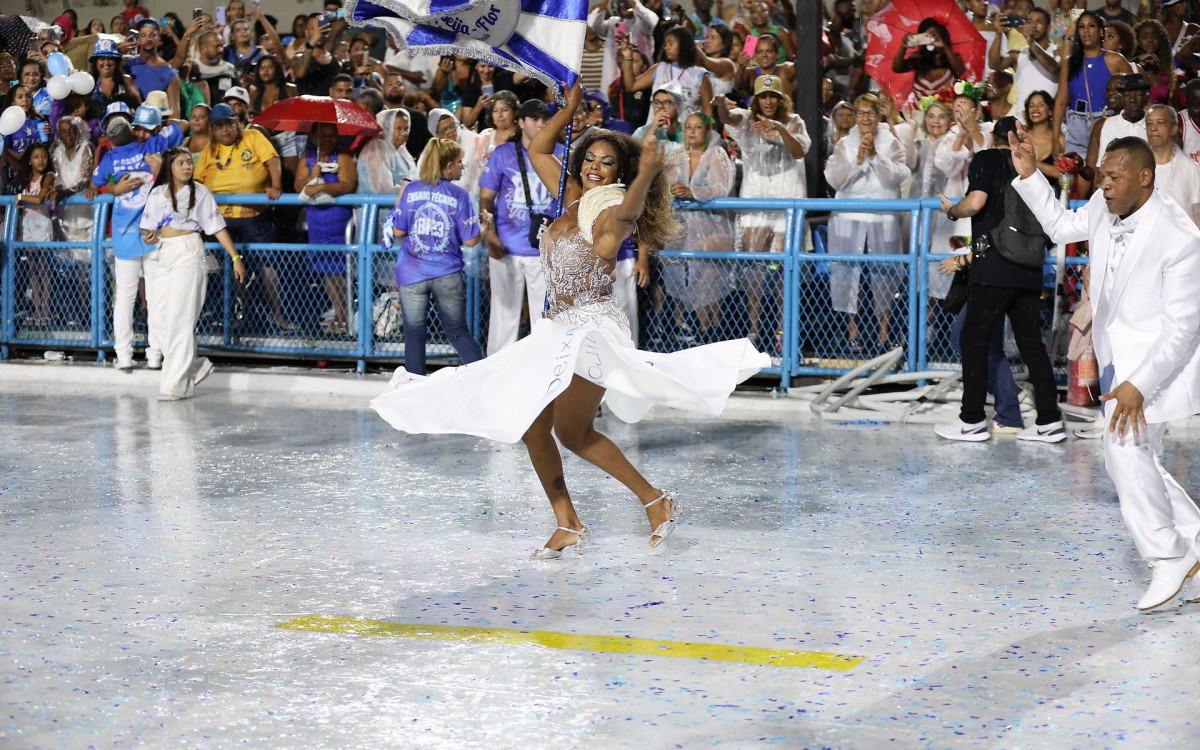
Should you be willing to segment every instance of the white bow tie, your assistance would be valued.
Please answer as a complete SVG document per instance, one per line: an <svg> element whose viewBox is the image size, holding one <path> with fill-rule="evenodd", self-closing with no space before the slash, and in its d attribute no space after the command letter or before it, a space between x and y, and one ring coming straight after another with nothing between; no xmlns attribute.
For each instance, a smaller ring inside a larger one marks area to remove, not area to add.
<svg viewBox="0 0 1200 750"><path fill-rule="evenodd" d="M1133 233L1137 227L1136 223L1116 219L1109 229L1110 236L1114 239L1127 239L1126 235Z"/></svg>

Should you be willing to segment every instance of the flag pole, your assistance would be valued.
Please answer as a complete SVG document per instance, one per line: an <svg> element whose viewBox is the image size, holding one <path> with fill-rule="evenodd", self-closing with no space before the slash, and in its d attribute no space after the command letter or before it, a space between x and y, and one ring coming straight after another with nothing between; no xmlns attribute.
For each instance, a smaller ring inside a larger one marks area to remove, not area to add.
<svg viewBox="0 0 1200 750"><path fill-rule="evenodd" d="M570 150L573 131L573 124L574 116L567 124L565 139L564 154L563 158L558 195L558 203L557 216L561 216L565 208L563 204L565 193L566 182L568 175L568 169Z"/></svg>

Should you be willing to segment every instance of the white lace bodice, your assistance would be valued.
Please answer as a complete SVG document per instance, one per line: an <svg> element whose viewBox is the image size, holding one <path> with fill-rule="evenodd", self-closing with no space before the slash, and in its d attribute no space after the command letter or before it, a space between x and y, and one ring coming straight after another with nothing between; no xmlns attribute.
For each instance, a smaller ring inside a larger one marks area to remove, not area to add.
<svg viewBox="0 0 1200 750"><path fill-rule="evenodd" d="M552 241L543 235L541 251L541 262L546 282L550 308L548 317L554 318L570 308L614 300L613 286L615 262L601 257L592 251L579 233L575 232Z"/></svg>

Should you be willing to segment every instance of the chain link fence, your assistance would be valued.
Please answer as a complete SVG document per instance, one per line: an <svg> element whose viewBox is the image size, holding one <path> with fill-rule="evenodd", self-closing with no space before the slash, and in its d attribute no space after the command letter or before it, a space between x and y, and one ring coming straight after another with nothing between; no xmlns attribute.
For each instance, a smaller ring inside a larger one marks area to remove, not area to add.
<svg viewBox="0 0 1200 750"><path fill-rule="evenodd" d="M937 201L878 201L721 199L703 204L679 203L685 228L699 211L718 219L719 231L691 231L674 246L651 255L649 283L637 289L639 348L665 353L730 338L748 337L773 360L765 374L777 376L783 389L797 376L836 376L885 351L904 349L898 372L956 369L959 363L952 316L940 305L950 280L937 267L950 248L929 246L931 218L937 211ZM218 203L281 206L274 214L279 242L240 244L249 275L246 284L234 283L230 261L214 242L204 306L197 326L200 346L210 351L276 354L300 358L357 360L361 371L367 362L398 363L404 359L403 323L394 273L396 252L380 245L380 224L395 199L391 196L342 196L334 203L355 208L344 245L315 245L304 242L302 205L294 194L270 203L264 196L218 196ZM0 354L8 357L8 346L95 350L102 361L113 344L114 275L111 240L107 228L111 198L101 195L93 204L93 232L75 242L21 243L19 214L12 196L0 197L4 217L0 298ZM917 251L891 254L849 253L831 245L823 216L834 211L892 214L901 220L905 235L902 246ZM468 252L465 278L468 329L481 346L486 346L489 314L488 260L482 244ZM1054 267L1047 265L1047 341L1065 352L1067 312L1079 299L1086 258L1068 258L1063 272L1059 330L1052 332ZM435 305L429 305L427 358L454 363L458 357L446 338ZM143 281L134 306L135 346L146 345L147 308ZM522 310L522 336L542 310Z"/></svg>

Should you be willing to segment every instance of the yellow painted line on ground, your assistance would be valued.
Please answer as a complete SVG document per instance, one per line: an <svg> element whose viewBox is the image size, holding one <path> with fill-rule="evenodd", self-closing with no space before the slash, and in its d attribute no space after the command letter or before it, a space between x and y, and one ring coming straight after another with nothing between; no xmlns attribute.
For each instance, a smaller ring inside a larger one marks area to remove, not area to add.
<svg viewBox="0 0 1200 750"><path fill-rule="evenodd" d="M396 637L529 645L536 645L559 649L719 661L758 665L811 668L845 671L852 669L866 657L825 652L762 648L699 642L669 641L648 639L500 628L416 624L314 615L308 615L279 624L277 628L314 632L344 634L371 637Z"/></svg>

